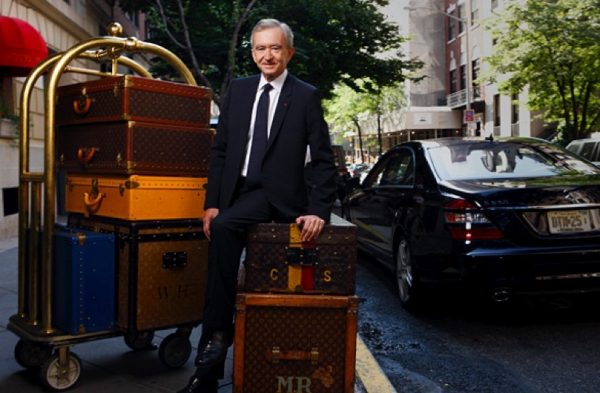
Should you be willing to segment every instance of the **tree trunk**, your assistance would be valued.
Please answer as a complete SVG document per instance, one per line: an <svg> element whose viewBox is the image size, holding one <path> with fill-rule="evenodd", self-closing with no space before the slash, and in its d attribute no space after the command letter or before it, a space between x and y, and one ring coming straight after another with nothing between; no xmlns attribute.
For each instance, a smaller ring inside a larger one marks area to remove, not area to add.
<svg viewBox="0 0 600 393"><path fill-rule="evenodd" d="M358 138L361 161L363 163L365 162L364 157L363 147L362 138L362 133L360 125L358 121L358 119L354 118L353 121L357 129Z"/></svg>
<svg viewBox="0 0 600 393"><path fill-rule="evenodd" d="M382 146L382 135L381 118L381 114L378 110L377 115L377 128L378 144L379 150L378 148L378 153L379 157L381 157L383 153Z"/></svg>

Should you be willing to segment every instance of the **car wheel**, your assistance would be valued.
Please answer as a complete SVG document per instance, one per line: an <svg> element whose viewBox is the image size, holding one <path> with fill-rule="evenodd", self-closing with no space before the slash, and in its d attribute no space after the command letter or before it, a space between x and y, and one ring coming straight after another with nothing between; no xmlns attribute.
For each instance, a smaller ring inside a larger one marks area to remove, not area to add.
<svg viewBox="0 0 600 393"><path fill-rule="evenodd" d="M412 310L417 309L421 302L422 298L418 277L408 242L405 238L401 238L398 244L396 254L396 278L400 302L405 309Z"/></svg>

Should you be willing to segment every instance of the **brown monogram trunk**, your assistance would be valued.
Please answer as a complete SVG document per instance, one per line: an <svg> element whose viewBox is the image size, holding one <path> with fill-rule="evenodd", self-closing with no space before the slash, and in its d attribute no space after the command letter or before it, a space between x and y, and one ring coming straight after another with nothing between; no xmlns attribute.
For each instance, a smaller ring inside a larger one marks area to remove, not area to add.
<svg viewBox="0 0 600 393"><path fill-rule="evenodd" d="M65 126L57 128L57 167L72 173L134 174L185 176L208 176L208 158L215 130L208 128L196 128L163 124L128 121Z"/></svg>
<svg viewBox="0 0 600 393"><path fill-rule="evenodd" d="M98 218L86 218L80 215L71 214L68 219L69 225L99 232L115 233L116 242L117 274L117 327L127 331L155 330L184 325L198 325L202 319L205 291L207 281L208 243L202 231L202 222L198 220L180 220L135 222Z"/></svg>
<svg viewBox="0 0 600 393"><path fill-rule="evenodd" d="M184 125L195 127L208 127L210 120L210 107L212 95L208 88L129 75L110 77L59 87L57 92L55 124L59 125L117 121L138 121Z"/></svg>
<svg viewBox="0 0 600 393"><path fill-rule="evenodd" d="M295 224L266 223L257 225L249 234L244 269L243 290L247 292L271 292L316 294L321 293L352 295L355 291L355 282L357 251L356 247L356 226L332 214L331 224L326 225L315 243L302 243L300 239L300 228Z"/></svg>
<svg viewBox="0 0 600 393"><path fill-rule="evenodd" d="M239 294L237 300L234 351L234 393L292 392L297 393L349 393L354 391L356 348L356 335L358 300L355 296L330 296L267 294Z"/></svg>

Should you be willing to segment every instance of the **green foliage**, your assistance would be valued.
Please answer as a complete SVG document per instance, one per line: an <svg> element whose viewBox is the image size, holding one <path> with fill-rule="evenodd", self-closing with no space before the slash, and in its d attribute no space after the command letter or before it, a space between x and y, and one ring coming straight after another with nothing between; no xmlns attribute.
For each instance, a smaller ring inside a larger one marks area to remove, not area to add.
<svg viewBox="0 0 600 393"><path fill-rule="evenodd" d="M405 102L404 92L402 83L396 83L392 85L380 87L376 86L373 82L367 79L363 79L355 81L356 90L345 84L336 85L331 98L323 102L327 121L331 124L334 131L341 132L355 128L355 124L361 116L365 117L370 115L385 114L401 108Z"/></svg>
<svg viewBox="0 0 600 393"><path fill-rule="evenodd" d="M345 84L336 85L332 97L324 102L326 120L330 124L333 135L342 135L347 131L353 130L357 132L362 152L362 144L371 147L377 146L381 152L380 138L367 138L364 142L360 126L360 120L369 116L381 116L402 108L405 104L404 88L401 82L380 87L371 80L367 79L361 79L354 82L356 90Z"/></svg>
<svg viewBox="0 0 600 393"><path fill-rule="evenodd" d="M288 23L294 32L296 53L289 66L291 72L318 87L325 97L329 97L336 83L343 82L357 90L354 80L369 77L376 85L383 86L401 81L410 76L411 72L420 67L420 62L403 59L400 48L404 38L400 36L396 25L386 20L375 6L387 4L388 0L271 0L267 1L243 0L120 0L122 8L144 10L150 21L152 42L170 49L184 61L195 73L200 82L215 90L218 102L220 92L226 90L231 77L255 74L257 70L250 56L250 30L258 20L269 16ZM198 61L196 68L187 47L175 45L166 30L167 25L173 37L180 43L185 43L185 31L178 7L178 2L182 4L194 55ZM397 55L384 59L374 56L390 50ZM153 71L168 73L168 68L159 63L155 65ZM162 4L168 23L164 24L158 3ZM243 13L249 5L253 5L247 14Z"/></svg>
<svg viewBox="0 0 600 393"><path fill-rule="evenodd" d="M506 79L497 80L501 92L508 94L516 93L528 87L529 105L531 109L540 111L547 122L556 122L563 131L562 140L567 142L573 139L582 138L597 130L600 122L600 0L527 0L510 2L501 14L488 21L488 25L496 42L493 55L487 59L491 67L488 74L480 78L486 81L495 81L497 75L506 75Z"/></svg>

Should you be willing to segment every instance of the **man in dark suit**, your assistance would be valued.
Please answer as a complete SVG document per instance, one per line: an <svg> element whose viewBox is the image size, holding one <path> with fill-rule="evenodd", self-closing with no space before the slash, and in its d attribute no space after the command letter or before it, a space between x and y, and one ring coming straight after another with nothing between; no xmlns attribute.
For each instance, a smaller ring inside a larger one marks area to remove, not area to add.
<svg viewBox="0 0 600 393"><path fill-rule="evenodd" d="M327 125L324 119L317 89L289 74L286 68L294 53L293 34L287 25L272 18L259 21L251 34L252 58L262 73L258 75L233 80L221 109L216 137L210 153L210 166L204 216L204 231L209 241L209 274L203 322L203 332L196 360L197 372L183 392L216 392L216 381L205 378L207 371L223 364L232 339L232 327L239 262L245 244L247 229L258 223L272 221L294 221L301 226L301 240L308 241L316 239L329 219L336 191L335 179L336 171ZM305 181L304 170L307 159L307 147L310 155L311 175L309 184Z"/></svg>

